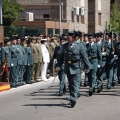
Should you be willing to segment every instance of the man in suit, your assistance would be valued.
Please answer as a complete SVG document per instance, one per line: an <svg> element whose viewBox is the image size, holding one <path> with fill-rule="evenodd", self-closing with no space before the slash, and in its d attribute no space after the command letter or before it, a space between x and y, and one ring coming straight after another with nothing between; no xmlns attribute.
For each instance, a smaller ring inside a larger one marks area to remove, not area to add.
<svg viewBox="0 0 120 120"><path fill-rule="evenodd" d="M88 75L89 83L89 95L92 96L92 95L95 91L96 78L97 68L100 68L102 60L101 48L98 44L94 42L94 35L93 34L89 34L88 37L89 43L89 47L87 53L88 51L88 56L90 63L94 66L93 69L91 69Z"/></svg>
<svg viewBox="0 0 120 120"><path fill-rule="evenodd" d="M60 82L59 95L60 96L61 96L66 93L67 89L66 88L65 78L65 74L64 69L65 65L64 60L62 64L60 67L60 71L58 71L58 75ZM56 47L54 52L53 59L57 59L58 62L60 55L62 51L63 44L65 44L67 39L63 37L60 37L60 46L58 46Z"/></svg>
<svg viewBox="0 0 120 120"><path fill-rule="evenodd" d="M61 54L60 55L60 59L59 57L58 64L56 70L60 71L60 67L62 64L64 60L65 62L65 72L67 75L68 80L69 84L70 100L70 104L72 108L75 106L77 97L78 97L80 85L81 71L80 65L80 61L81 55L85 63L86 69L90 69L90 66L87 55L84 48L82 44L76 42L76 38L73 31L72 33L71 33L68 33L68 43L64 44L62 50Z"/></svg>

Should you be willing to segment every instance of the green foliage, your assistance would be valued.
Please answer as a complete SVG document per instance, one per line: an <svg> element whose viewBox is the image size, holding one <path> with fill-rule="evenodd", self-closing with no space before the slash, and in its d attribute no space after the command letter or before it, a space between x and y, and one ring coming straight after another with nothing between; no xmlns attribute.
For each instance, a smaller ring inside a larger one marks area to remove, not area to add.
<svg viewBox="0 0 120 120"><path fill-rule="evenodd" d="M109 30L109 31L113 31L120 32L120 9L118 4L116 3L114 3L113 6L111 13L110 21Z"/></svg>
<svg viewBox="0 0 120 120"><path fill-rule="evenodd" d="M14 24L14 22L18 21L20 13L24 10L21 6L20 4L13 2L12 2L9 0L2 0L3 8L2 6L3 10L3 25L5 26L9 26Z"/></svg>

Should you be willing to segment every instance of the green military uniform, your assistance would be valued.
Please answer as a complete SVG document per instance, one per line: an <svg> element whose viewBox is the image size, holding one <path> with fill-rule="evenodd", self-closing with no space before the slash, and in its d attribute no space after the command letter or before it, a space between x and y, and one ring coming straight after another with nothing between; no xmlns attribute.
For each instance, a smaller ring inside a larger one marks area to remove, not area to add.
<svg viewBox="0 0 120 120"><path fill-rule="evenodd" d="M18 73L18 83L19 85L23 85L24 84L23 79L24 63L22 62L24 62L23 49L21 45L16 45L17 47L17 54L18 58L17 65L18 71L17 69Z"/></svg>
<svg viewBox="0 0 120 120"><path fill-rule="evenodd" d="M60 72L59 70L58 75L60 82L59 95L60 96L61 96L67 91L66 87L65 78L65 72L64 71L65 67L64 69L65 65L64 60L62 64L60 67ZM59 59L61 58L59 58L62 51L62 45L56 47L54 52L53 59L57 59L58 62ZM63 39L65 38L61 38L61 41L65 40Z"/></svg>
<svg viewBox="0 0 120 120"><path fill-rule="evenodd" d="M91 96L95 90L96 76L97 68L99 64L100 67L102 60L101 48L97 43L91 42L93 43L89 44L88 53L89 60L92 65L94 66L93 69L91 69L88 75L89 81L89 95ZM91 36L93 40L93 35L91 34L89 34L89 40L91 40L90 38Z"/></svg>
<svg viewBox="0 0 120 120"><path fill-rule="evenodd" d="M89 65L90 65L88 60L87 55L84 48L82 44L76 42L76 41L71 44L67 43L63 45L62 54L61 52L60 58L58 62L58 66L62 66L60 65L64 62L62 61L65 61L65 72L67 75L68 80L69 84L70 99L71 103L71 107L75 107L74 106L76 102L77 96L78 98L79 90L80 82L81 74L80 61L81 55L86 64L87 69L91 68L90 67Z"/></svg>
<svg viewBox="0 0 120 120"><path fill-rule="evenodd" d="M109 33L107 35L109 38L107 42L106 43L105 49L106 55L106 67L107 73L106 74L108 79L107 88L110 89L113 81L113 73L114 63L115 61L113 52L112 47L113 45L111 44L113 44L111 39L112 35L113 34Z"/></svg>
<svg viewBox="0 0 120 120"><path fill-rule="evenodd" d="M12 44L10 47L11 60L10 64L11 62L10 67L10 76L11 86L14 87L18 86L19 85L18 80L18 66L17 68L18 62L17 64L18 60L18 55L17 50L17 46ZM16 37L12 37L11 39L12 41L16 40Z"/></svg>
<svg viewBox="0 0 120 120"><path fill-rule="evenodd" d="M119 85L120 83L120 41L118 41L117 43L116 41L115 48L115 56L116 54L118 58L117 61L116 65L117 67L117 75Z"/></svg>
<svg viewBox="0 0 120 120"><path fill-rule="evenodd" d="M9 79L10 81L10 72L11 60L11 56L9 48L9 46L5 46L1 48L1 56L2 60L1 58L2 64L3 66L5 61L7 58L7 64L6 64L8 68L8 75L4 74L6 75L3 75L3 79L5 80L5 79ZM11 40L9 39L5 39L4 42L5 44ZM9 78L7 78L7 77L8 77Z"/></svg>
<svg viewBox="0 0 120 120"><path fill-rule="evenodd" d="M103 52L102 57L102 61L101 66L102 67L98 68L97 73L97 80L98 78L97 82L98 90L98 94L103 88L103 80L106 76L106 68L105 70L106 64L106 57ZM101 38L99 39L101 40L96 43L101 47L101 51L103 48L103 46L105 50L105 41L102 39L102 33L97 33L97 37ZM103 45L104 44L104 47ZM104 42L104 43L103 43L103 42Z"/></svg>
<svg viewBox="0 0 120 120"><path fill-rule="evenodd" d="M34 63L33 54L33 50L29 45L31 41L29 39L28 44L28 45L25 49L25 50L27 57L27 61L26 72L25 77L26 83L31 84L32 83L31 79L32 81L32 68Z"/></svg>

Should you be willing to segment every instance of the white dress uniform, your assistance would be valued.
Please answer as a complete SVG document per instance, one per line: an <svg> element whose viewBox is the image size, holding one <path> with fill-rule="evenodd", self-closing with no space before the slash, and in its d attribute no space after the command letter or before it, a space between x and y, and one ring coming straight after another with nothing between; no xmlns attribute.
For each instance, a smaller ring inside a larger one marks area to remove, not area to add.
<svg viewBox="0 0 120 120"><path fill-rule="evenodd" d="M46 75L48 64L50 61L49 53L47 49L45 44L41 44L41 48L43 60L41 67L41 79L44 81L48 81L46 77Z"/></svg>

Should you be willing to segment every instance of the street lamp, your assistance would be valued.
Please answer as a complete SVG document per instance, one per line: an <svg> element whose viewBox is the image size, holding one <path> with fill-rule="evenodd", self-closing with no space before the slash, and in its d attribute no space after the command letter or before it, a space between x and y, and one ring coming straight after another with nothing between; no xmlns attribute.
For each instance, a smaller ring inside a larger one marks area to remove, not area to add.
<svg viewBox="0 0 120 120"><path fill-rule="evenodd" d="M0 0L0 25L4 24L3 23L2 12L2 0Z"/></svg>
<svg viewBox="0 0 120 120"><path fill-rule="evenodd" d="M62 14L61 9L62 11L61 6L61 0L59 0L59 37L61 34L61 29L62 31L61 24L61 12Z"/></svg>

